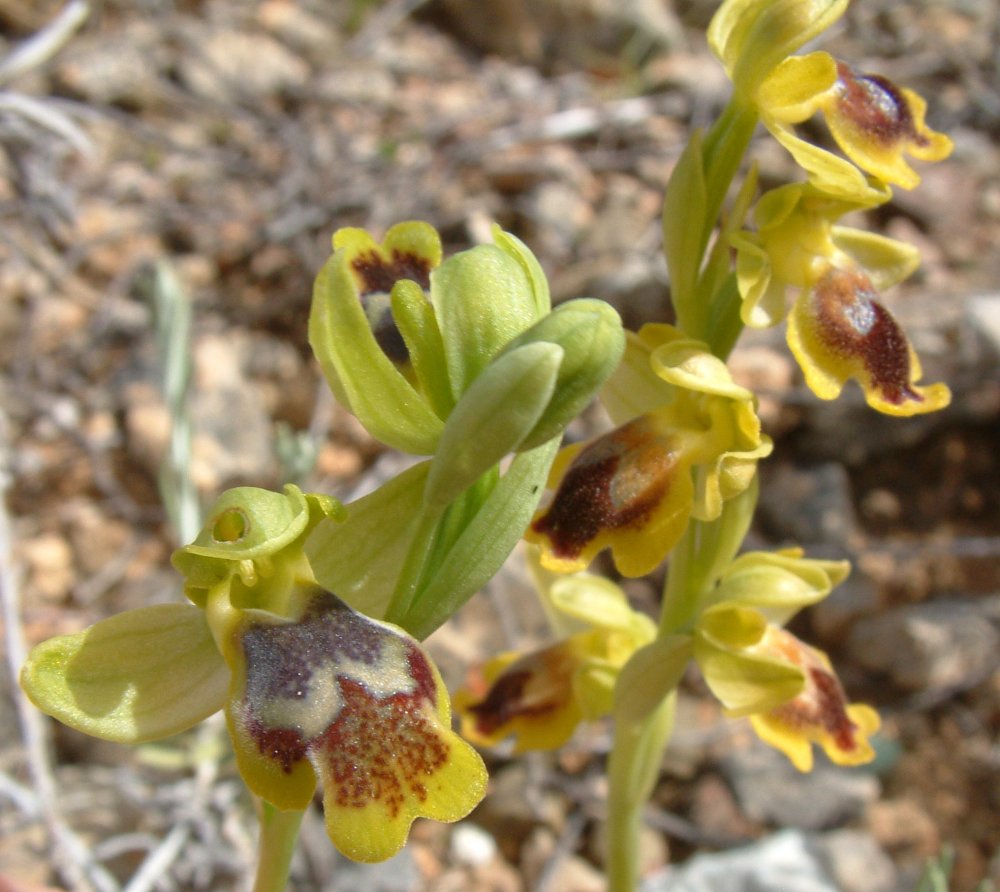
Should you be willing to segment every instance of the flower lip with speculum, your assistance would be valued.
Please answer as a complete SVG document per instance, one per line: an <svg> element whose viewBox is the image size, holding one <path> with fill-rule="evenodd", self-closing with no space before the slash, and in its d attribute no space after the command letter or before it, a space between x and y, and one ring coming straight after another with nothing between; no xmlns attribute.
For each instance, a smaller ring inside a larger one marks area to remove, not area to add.
<svg viewBox="0 0 1000 892"><path fill-rule="evenodd" d="M848 379L853 378L860 382L869 406L883 413L902 416L921 414L941 409L950 402L950 392L944 383L917 385L922 373L919 361L902 328L880 301L870 279L861 271L832 268L809 290L804 290L790 314L787 335L790 348L803 370L808 386L821 398L834 399Z"/></svg>
<svg viewBox="0 0 1000 892"><path fill-rule="evenodd" d="M813 766L812 743L818 744L835 764L850 766L865 764L874 759L874 751L868 738L878 730L881 722L875 710L864 704L851 704L826 655L800 641L788 631L772 627L769 631L772 640L768 645L803 671L805 687L795 697L765 712L751 716L751 723L761 739L783 752L800 771L808 772Z"/></svg>
<svg viewBox="0 0 1000 892"><path fill-rule="evenodd" d="M400 629L362 616L325 590L310 586L299 591L300 613L290 620L260 611L242 611L235 621L225 656L234 673L227 715L242 777L254 792L281 809L302 809L310 802L318 779L322 786L327 831L336 848L355 860L376 861L392 856L404 843L411 823L418 815L451 822L467 814L485 792L485 770L476 752L451 730L449 700L439 674L419 644Z"/></svg>
<svg viewBox="0 0 1000 892"><path fill-rule="evenodd" d="M821 105L828 126L840 148L854 163L873 176L906 189L912 189L920 183L920 177L904 159L905 153L923 161L937 161L946 158L954 147L951 139L925 125L926 102L915 92L898 86L888 79L877 75L859 74L846 64L838 61L836 83Z"/></svg>

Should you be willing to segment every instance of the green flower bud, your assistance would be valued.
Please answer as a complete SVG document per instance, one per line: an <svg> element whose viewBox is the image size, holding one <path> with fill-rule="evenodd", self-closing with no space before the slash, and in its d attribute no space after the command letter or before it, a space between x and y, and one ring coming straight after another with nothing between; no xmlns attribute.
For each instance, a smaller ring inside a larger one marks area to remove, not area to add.
<svg viewBox="0 0 1000 892"><path fill-rule="evenodd" d="M519 449L526 437L537 425L554 392L564 352L558 345L544 342L524 345L497 358L470 386L450 416L432 463L425 492L425 502L430 507L443 508L509 452Z"/></svg>
<svg viewBox="0 0 1000 892"><path fill-rule="evenodd" d="M443 340L446 361L453 394L457 401L492 359L514 338L536 321L539 315L533 285L522 263L499 245L482 245L452 256L431 274L431 298Z"/></svg>
<svg viewBox="0 0 1000 892"><path fill-rule="evenodd" d="M537 423L519 445L518 450L532 448L562 433L565 426L583 410L597 391L610 377L619 364L625 348L625 336L618 313L606 302L594 299L577 299L562 304L510 343L503 354L533 343L552 343L562 348L564 356L559 366L553 395Z"/></svg>

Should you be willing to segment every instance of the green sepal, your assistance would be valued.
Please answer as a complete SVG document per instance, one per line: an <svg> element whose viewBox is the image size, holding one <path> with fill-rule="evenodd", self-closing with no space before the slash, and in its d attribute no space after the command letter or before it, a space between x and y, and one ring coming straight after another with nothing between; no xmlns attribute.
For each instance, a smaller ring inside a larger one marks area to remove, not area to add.
<svg viewBox="0 0 1000 892"><path fill-rule="evenodd" d="M565 428L588 404L596 392L617 368L625 349L625 336L618 313L607 302L584 298L565 302L512 341L504 350L501 357L528 344L545 342L561 346L565 355L559 367L553 396L535 427L528 433L518 448L522 450L535 447L562 433Z"/></svg>
<svg viewBox="0 0 1000 892"><path fill-rule="evenodd" d="M615 690L615 702L614 713L617 720L631 723L643 721L677 688L693 655L693 643L690 635L669 635L657 639L636 651L620 671Z"/></svg>
<svg viewBox="0 0 1000 892"><path fill-rule="evenodd" d="M430 634L493 577L521 537L542 495L551 465L559 446L559 439L554 439L530 451L519 453L435 570L415 595L402 615L386 617L421 640Z"/></svg>
<svg viewBox="0 0 1000 892"><path fill-rule="evenodd" d="M495 222L491 227L491 233L495 244L518 262L522 267L530 283L533 302L533 316L539 320L551 310L551 300L548 282L540 263L525 243L513 235L502 230Z"/></svg>
<svg viewBox="0 0 1000 892"><path fill-rule="evenodd" d="M357 286L347 266L347 258L345 252L337 252L326 263L316 278L309 321L309 342L335 395L358 419L373 436L394 448L414 454L432 454L444 425L429 404L383 352L373 335L358 294Z"/></svg>
<svg viewBox="0 0 1000 892"><path fill-rule="evenodd" d="M766 617L756 610L735 606L728 603L707 609L701 616L694 638L694 654L706 683L731 716L741 716L767 711L797 696L805 688L805 676L803 670L764 651L754 650L767 633L768 625Z"/></svg>
<svg viewBox="0 0 1000 892"><path fill-rule="evenodd" d="M21 672L20 684L30 699L43 712L88 735L112 741L132 744L162 738L188 729L221 708L226 700L230 676L201 610L188 604L164 604L133 610L108 618L76 634L52 638L33 648Z"/></svg>
<svg viewBox="0 0 1000 892"><path fill-rule="evenodd" d="M853 261L867 272L876 290L884 290L897 284L911 275L920 266L920 251L916 246L872 232L833 224L830 233L837 248L850 256Z"/></svg>
<svg viewBox="0 0 1000 892"><path fill-rule="evenodd" d="M497 245L480 245L451 257L431 273L431 298L443 340L452 393L457 401L480 373L507 343L535 322L538 316L534 287L522 263Z"/></svg>
<svg viewBox="0 0 1000 892"><path fill-rule="evenodd" d="M564 352L558 345L542 342L522 346L495 359L462 396L448 420L437 452L432 461L425 492L425 502L430 510L441 510L506 454L519 448L529 433L535 428L554 392Z"/></svg>
<svg viewBox="0 0 1000 892"><path fill-rule="evenodd" d="M782 625L803 608L823 600L850 572L850 562L803 558L797 549L781 552L748 552L738 557L724 573L718 586L705 602L717 605L726 604L746 606L759 615L763 614L769 622Z"/></svg>
<svg viewBox="0 0 1000 892"><path fill-rule="evenodd" d="M369 494L346 505L346 519L341 523L328 522L319 524L305 542L304 549L318 584L336 594L354 609L376 619L383 619L397 583L400 571L412 544L423 501L423 494L430 462L424 461L408 469Z"/></svg>

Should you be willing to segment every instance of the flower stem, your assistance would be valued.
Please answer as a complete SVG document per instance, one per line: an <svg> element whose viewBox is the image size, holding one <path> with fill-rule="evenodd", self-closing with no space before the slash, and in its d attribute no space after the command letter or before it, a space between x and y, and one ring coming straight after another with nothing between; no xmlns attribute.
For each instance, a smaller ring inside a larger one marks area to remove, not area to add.
<svg viewBox="0 0 1000 892"><path fill-rule="evenodd" d="M259 859L253 892L283 892L287 887L290 866L304 812L296 810L286 811L280 810L260 799L258 809L260 829Z"/></svg>
<svg viewBox="0 0 1000 892"><path fill-rule="evenodd" d="M614 742L609 761L609 803L608 870L609 892L633 892L638 886L640 867L640 837L643 810L656 783L663 751L672 732L675 712L676 692L672 692L644 720L637 722L615 721Z"/></svg>

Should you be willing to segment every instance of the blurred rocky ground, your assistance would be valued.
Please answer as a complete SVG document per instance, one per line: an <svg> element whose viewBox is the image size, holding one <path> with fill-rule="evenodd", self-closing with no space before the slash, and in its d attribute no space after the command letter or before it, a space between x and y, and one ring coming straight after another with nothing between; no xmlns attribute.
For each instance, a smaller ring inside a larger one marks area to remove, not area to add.
<svg viewBox="0 0 1000 892"><path fill-rule="evenodd" d="M204 501L234 483L273 486L297 476L311 488L346 495L395 461L325 395L305 340L311 286L335 228L353 224L379 231L414 216L433 222L452 251L486 239L494 219L533 247L559 299L587 295L612 301L630 326L669 318L658 218L663 187L691 129L708 124L727 98L727 82L703 42L713 0L409 0L137 0L105 0L58 53L25 70L0 69L0 429L24 633L29 644L125 608L179 597L168 556L177 543L156 484L167 452L171 417L162 396L161 315L150 297L150 272L167 264L193 303L192 476ZM756 545L803 544L812 554L852 558L852 579L800 620L801 630L832 654L852 695L877 704L885 723L876 764L860 771L821 769L804 778L713 707L696 677L684 687L679 732L665 760L644 843L649 889L803 889L881 892L913 890L924 859L950 845L956 853L954 891L1000 876L1000 150L1000 13L993 0L870 0L855 4L825 46L928 96L930 123L955 138L953 157L923 171L923 186L867 216L866 225L921 246L922 270L885 298L921 352L926 379L948 381L955 401L944 413L903 421L874 415L853 387L831 405L810 396L777 330L749 333L732 359L739 378L756 389L777 452L765 465ZM419 824L405 853L377 869L336 864L315 814L306 823L295 889L600 891L606 727L587 728L562 754L515 760L492 753L493 795L457 829ZM244 889L254 818L224 754L211 785L192 767L220 749L220 727L161 746L125 751L52 726L52 757L61 810L111 882L125 886L168 835L183 830L183 845L147 889ZM0 890L61 886L27 769L10 676L0 672ZM496 649L545 634L516 564L430 641L450 681ZM0 0L0 56L6 58L65 9L54 0ZM765 186L794 175L788 159L763 136L755 148ZM657 580L628 583L637 604L654 608ZM736 879L747 861L786 879ZM579 437L601 421L595 412L573 430Z"/></svg>

